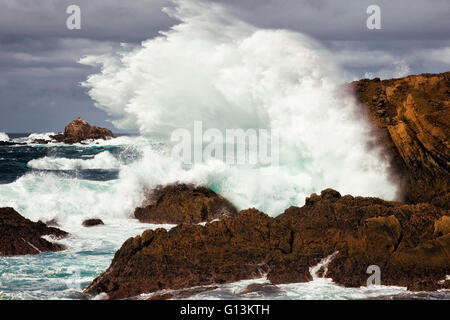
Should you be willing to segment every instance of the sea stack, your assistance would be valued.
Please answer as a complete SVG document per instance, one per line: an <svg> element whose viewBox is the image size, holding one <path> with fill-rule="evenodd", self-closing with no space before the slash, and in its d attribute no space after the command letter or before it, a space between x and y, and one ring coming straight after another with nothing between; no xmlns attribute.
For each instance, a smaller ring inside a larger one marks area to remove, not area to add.
<svg viewBox="0 0 450 320"><path fill-rule="evenodd" d="M86 121L80 117L79 117L69 123L65 128L64 134L60 134L51 136L52 139L58 142L63 142L68 144L79 143L86 140L92 140L101 139L105 140L114 137L114 136L111 130L102 127L92 126Z"/></svg>

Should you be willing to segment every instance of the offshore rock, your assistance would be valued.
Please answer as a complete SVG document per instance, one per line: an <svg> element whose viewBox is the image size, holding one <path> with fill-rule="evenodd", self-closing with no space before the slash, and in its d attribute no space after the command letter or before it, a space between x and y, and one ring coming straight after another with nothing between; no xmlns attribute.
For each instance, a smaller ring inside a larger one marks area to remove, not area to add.
<svg viewBox="0 0 450 320"><path fill-rule="evenodd" d="M86 140L92 140L101 139L105 140L114 137L113 133L108 129L95 126L91 126L88 122L79 117L78 117L67 125L65 128L64 134L58 134L49 137L58 142L63 142L68 144L79 143Z"/></svg>
<svg viewBox="0 0 450 320"><path fill-rule="evenodd" d="M100 225L104 225L103 221L100 219L87 219L83 221L82 224L85 227L91 227Z"/></svg>

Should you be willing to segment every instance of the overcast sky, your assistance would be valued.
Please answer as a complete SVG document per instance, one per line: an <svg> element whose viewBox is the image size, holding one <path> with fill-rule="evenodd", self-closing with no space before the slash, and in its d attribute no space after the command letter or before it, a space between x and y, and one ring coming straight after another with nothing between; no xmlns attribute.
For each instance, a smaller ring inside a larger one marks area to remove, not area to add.
<svg viewBox="0 0 450 320"><path fill-rule="evenodd" d="M173 5L169 0L38 0L0 0L0 132L30 132L61 131L68 122L77 116L81 116L92 123L114 129L108 121L110 117L95 106L80 83L96 69L76 63L84 55L107 53L116 48L123 42L138 45L141 41L156 36L159 30L166 30L176 22L160 10L164 7ZM220 0L237 16L260 28L283 28L302 32L314 38L331 50L345 71L342 76L346 81L367 77L387 78L427 72L442 72L450 70L450 0ZM67 30L66 25L66 9L71 3L81 7L81 30ZM366 9L372 3L381 7L381 30L369 30L366 26L367 16Z"/></svg>

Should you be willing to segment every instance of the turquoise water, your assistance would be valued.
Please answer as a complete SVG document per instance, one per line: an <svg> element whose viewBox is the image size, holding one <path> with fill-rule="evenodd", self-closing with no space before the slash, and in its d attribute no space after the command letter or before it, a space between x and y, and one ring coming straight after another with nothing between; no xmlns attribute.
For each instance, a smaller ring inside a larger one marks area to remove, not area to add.
<svg viewBox="0 0 450 320"><path fill-rule="evenodd" d="M50 252L37 255L29 255L0 258L0 299L86 299L91 298L82 293L83 289L87 287L95 277L107 269L116 251L127 238L142 233L145 229L154 228L158 226L136 223L125 224L121 223L113 224L91 228L72 229L71 235L62 241L68 248L65 252Z"/></svg>
<svg viewBox="0 0 450 320"><path fill-rule="evenodd" d="M115 253L126 239L137 235L150 228L171 228L171 225L153 225L139 223L133 216L134 208L142 203L144 191L157 185L180 181L206 185L230 199L241 209L254 206L275 216L291 205L301 205L305 195L317 190L305 188L295 183L299 178L291 168L287 171L292 177L281 170L273 177L262 176L258 168L230 168L216 162L185 169L168 158L161 143L139 137L120 137L112 140L93 142L87 145L74 145L70 146L58 144L0 147L0 207L11 206L24 216L34 221L56 220L62 229L70 233L69 237L58 241L66 246L67 250L61 252L0 258L0 299L93 299L82 292L93 279L108 268ZM401 288L394 287L360 288L344 288L337 286L329 279L317 279L309 283L277 286L275 290L246 293L245 288L250 283L267 284L265 278L223 285L192 297L199 299L328 299L405 298L450 299L450 292L441 292L412 294ZM88 218L101 218L106 225L90 228L81 227L82 221ZM30 136L11 136L16 141L30 141Z"/></svg>
<svg viewBox="0 0 450 320"><path fill-rule="evenodd" d="M140 154L124 142L116 145L36 145L0 147L0 207L12 206L24 216L34 221L40 220L45 221L56 219L61 229L70 232L70 237L56 241L67 246L67 250L60 252L50 252L37 255L29 255L9 257L0 257L0 299L89 299L82 292L96 276L107 269L116 251L127 238L140 234L146 229L160 226L140 223L128 217L131 213L120 215L111 214L111 209L102 210L102 205L98 200L109 193L118 181L119 169L121 165L125 166L139 158ZM106 225L92 228L81 227L82 220L93 216L102 218ZM11 136L16 141L27 141L26 137ZM95 157L106 152L108 156L97 161ZM33 159L47 159L39 163L33 163ZM112 202L103 198L103 202Z"/></svg>

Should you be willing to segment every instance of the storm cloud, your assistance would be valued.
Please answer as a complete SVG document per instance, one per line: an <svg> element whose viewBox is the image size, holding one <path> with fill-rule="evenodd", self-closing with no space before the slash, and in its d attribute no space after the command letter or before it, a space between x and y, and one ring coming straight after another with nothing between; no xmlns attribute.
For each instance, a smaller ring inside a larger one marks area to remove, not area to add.
<svg viewBox="0 0 450 320"><path fill-rule="evenodd" d="M0 132L57 131L76 116L81 116L94 123L112 128L109 115L94 106L85 89L79 84L96 69L77 63L85 55L98 55L117 50L123 42L131 46L139 46L141 41L157 36L160 30L166 30L178 22L162 11L162 7L173 6L173 2L166 0L105 1L93 0L68 1L54 0L1 0L0 23ZM333 0L215 0L211 1L224 5L242 20L261 28L289 29L309 35L331 51L344 70L343 80L348 81L364 77L376 77L389 78L425 72L441 72L450 70L450 2L446 0L423 1L419 0L361 0L355 1ZM67 30L66 25L66 7L76 3L81 9L81 30ZM375 3L381 7L381 30L370 30L366 27L367 7Z"/></svg>

